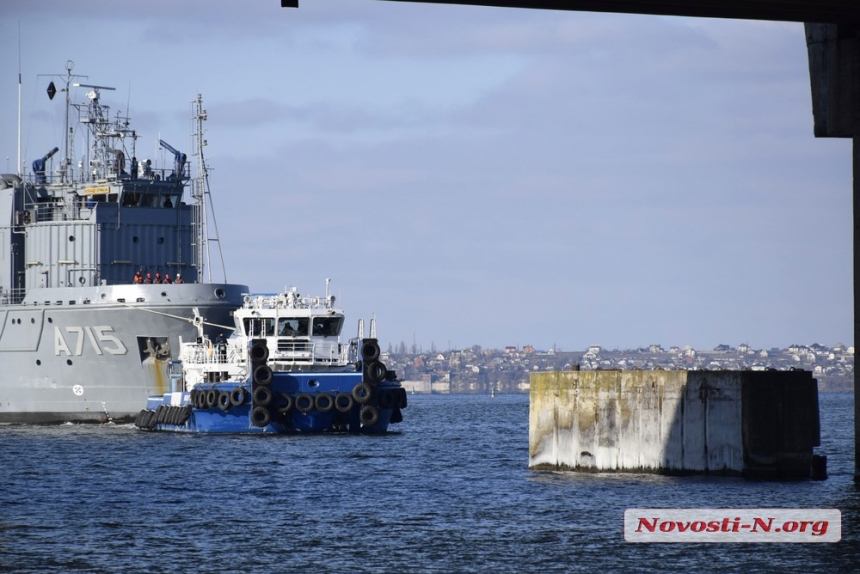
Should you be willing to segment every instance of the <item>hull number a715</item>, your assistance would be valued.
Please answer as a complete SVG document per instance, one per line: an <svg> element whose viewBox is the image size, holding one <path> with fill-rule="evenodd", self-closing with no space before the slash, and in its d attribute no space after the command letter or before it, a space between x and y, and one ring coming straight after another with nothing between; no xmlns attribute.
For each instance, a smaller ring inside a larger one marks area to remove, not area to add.
<svg viewBox="0 0 860 574"><path fill-rule="evenodd" d="M119 338L111 334L115 330L110 326L68 326L63 329L55 326L54 333L54 339L55 355L82 356L85 346L90 348L98 355L123 355L128 352L126 347Z"/></svg>

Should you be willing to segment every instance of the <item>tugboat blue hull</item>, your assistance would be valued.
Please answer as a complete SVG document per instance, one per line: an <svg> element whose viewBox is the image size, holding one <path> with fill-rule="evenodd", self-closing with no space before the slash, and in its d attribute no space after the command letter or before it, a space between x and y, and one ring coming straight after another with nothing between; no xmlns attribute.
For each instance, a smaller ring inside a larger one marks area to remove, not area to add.
<svg viewBox="0 0 860 574"><path fill-rule="evenodd" d="M383 381L374 386L363 384L361 372L319 372L313 373L275 372L266 384L247 382L229 382L197 385L193 391L172 392L148 399L147 408L138 414L135 423L142 430L200 433L280 434L342 432L359 433L385 433L390 423L401 421L400 409L406 407L406 392L397 381Z"/></svg>

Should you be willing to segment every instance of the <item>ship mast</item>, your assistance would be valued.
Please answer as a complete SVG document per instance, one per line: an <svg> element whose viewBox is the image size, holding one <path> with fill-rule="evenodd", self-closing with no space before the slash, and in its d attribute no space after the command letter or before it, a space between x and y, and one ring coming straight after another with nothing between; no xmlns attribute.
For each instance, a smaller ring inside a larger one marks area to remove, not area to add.
<svg viewBox="0 0 860 574"><path fill-rule="evenodd" d="M65 103L65 118L64 135L65 135L63 163L61 167L61 183L68 183L67 178L68 169L71 165L72 161L71 156L73 152L73 136L69 128L69 117L71 104L70 89L70 85L72 76L71 72L74 67L74 61L68 60L66 64L67 75L65 93L66 102Z"/></svg>
<svg viewBox="0 0 860 574"><path fill-rule="evenodd" d="M18 102L17 135L17 156L16 173L19 178L22 174L21 141L21 127L22 105L22 83L21 60L21 41L20 22L19 20L18 41L18 54L19 58L18 67Z"/></svg>
<svg viewBox="0 0 860 574"><path fill-rule="evenodd" d="M88 76L72 74L74 63L72 60L68 60L65 66L66 70L65 83L65 87L59 91L65 93L64 151L64 155L60 169L60 181L63 183L69 183L72 179L71 175L72 155L74 152L74 136L73 131L69 127L71 102L70 89L72 86L72 78L86 78ZM52 101L57 92L56 88L52 80L47 91L48 96ZM57 78L58 74L38 74L39 77L46 76ZM21 168L21 160L19 156L19 171Z"/></svg>
<svg viewBox="0 0 860 574"><path fill-rule="evenodd" d="M195 264L197 271L198 282L203 281L204 271L208 268L207 282L211 282L211 256L209 242L216 242L222 269L223 280L227 282L226 269L220 244L215 214L209 187L208 170L203 153L203 149L208 143L203 137L203 123L207 118L207 113L202 106L202 95L198 94L194 103L194 115L195 129L193 134L195 153L197 160L197 178L192 186L193 212L193 218L196 229ZM215 235L211 237L208 234L208 219L211 215ZM207 204L209 209L207 214Z"/></svg>
<svg viewBox="0 0 860 574"><path fill-rule="evenodd" d="M207 234L206 228L207 220L204 189L207 168L203 156L204 141L202 137L203 131L202 125L207 118L207 114L202 108L202 97L199 93L197 98L194 102L194 114L192 118L196 124L192 137L194 141L194 145L197 169L197 176L191 188L192 198L193 219L196 232L194 264L197 269L197 282L204 282L204 273L208 259L208 244L206 240Z"/></svg>

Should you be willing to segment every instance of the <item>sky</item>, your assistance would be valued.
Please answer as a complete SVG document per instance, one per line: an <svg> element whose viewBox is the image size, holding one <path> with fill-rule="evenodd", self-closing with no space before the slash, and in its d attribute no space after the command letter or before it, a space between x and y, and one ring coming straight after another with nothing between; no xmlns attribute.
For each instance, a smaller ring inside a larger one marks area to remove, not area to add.
<svg viewBox="0 0 860 574"><path fill-rule="evenodd" d="M63 140L63 104L44 95L51 74L63 74L68 59L85 82L118 88L102 94L103 102L129 114L139 134L138 156L155 158L158 138L191 152L191 102L201 93L208 114L206 159L227 279L267 293L295 285L303 295L323 294L327 277L347 316L347 334L354 334L358 318L376 317L381 345L416 344L424 350L532 345L538 349L583 350L591 344L626 350L654 344L702 349L745 343L757 349L803 344L853 344L851 140L814 138L805 33L801 24L436 5L370 0L302 0L300 9L281 9L279 0L151 0L144 4L97 0L4 0L0 7L0 164L14 173L17 157L18 70L22 78L22 148L25 167Z"/></svg>

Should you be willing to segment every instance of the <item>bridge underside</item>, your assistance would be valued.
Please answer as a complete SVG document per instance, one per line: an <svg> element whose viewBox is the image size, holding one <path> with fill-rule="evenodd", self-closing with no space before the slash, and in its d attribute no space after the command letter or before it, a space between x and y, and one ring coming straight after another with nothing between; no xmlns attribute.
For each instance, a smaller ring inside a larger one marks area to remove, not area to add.
<svg viewBox="0 0 860 574"><path fill-rule="evenodd" d="M854 283L854 346L860 342L860 140L860 11L860 0L530 0L382 0L403 2L487 6L512 8L627 13L658 15L804 22L808 52L813 113L813 132L816 137L853 138L853 222L854 228L853 251ZM860 482L860 399L860 378L855 373L855 417L855 480ZM298 7L300 0L281 0L282 7Z"/></svg>
<svg viewBox="0 0 860 574"><path fill-rule="evenodd" d="M855 0L531 0L387 0L440 4L453 4L536 9L626 13L680 16L806 22L847 23L860 23L860 8Z"/></svg>

